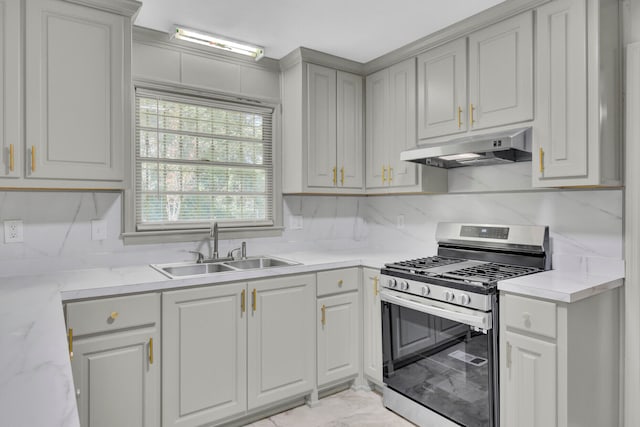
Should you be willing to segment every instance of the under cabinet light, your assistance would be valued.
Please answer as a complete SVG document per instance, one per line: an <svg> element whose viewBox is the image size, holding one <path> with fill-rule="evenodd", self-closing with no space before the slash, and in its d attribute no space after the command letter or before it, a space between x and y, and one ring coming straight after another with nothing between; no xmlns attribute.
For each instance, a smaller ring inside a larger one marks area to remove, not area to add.
<svg viewBox="0 0 640 427"><path fill-rule="evenodd" d="M258 46L252 45L211 34L204 33L196 30L189 29L184 27L176 26L171 38L174 38L199 44L236 53L252 57L257 61L264 56L264 48Z"/></svg>

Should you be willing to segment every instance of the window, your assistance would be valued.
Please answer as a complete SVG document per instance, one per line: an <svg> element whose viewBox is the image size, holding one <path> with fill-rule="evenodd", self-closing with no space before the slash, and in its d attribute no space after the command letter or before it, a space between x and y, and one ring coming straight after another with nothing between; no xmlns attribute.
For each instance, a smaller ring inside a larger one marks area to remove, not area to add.
<svg viewBox="0 0 640 427"><path fill-rule="evenodd" d="M135 208L136 228L139 231L207 228L213 220L231 227L271 226L273 222L272 109L244 104L187 97L140 89L136 89L136 185Z"/></svg>

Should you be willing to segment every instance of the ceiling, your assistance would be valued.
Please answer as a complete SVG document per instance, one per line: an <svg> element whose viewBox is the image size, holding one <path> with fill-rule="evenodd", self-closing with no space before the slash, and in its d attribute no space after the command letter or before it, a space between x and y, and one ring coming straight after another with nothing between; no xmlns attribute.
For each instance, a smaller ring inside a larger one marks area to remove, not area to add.
<svg viewBox="0 0 640 427"><path fill-rule="evenodd" d="M265 56L280 59L297 47L302 46L364 63L499 3L505 0L325 0L319 1L299 0L143 0L143 5L135 22L136 25L169 33L175 24L244 41L265 47Z"/></svg>

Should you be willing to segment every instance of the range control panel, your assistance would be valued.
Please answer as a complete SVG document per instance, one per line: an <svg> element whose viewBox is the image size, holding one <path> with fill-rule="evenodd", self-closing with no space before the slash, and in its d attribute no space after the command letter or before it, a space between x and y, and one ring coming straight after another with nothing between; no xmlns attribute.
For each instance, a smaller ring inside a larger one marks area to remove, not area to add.
<svg viewBox="0 0 640 427"><path fill-rule="evenodd" d="M509 227L494 227L472 226L462 225L460 231L460 237L485 238L498 239L507 240L509 235Z"/></svg>

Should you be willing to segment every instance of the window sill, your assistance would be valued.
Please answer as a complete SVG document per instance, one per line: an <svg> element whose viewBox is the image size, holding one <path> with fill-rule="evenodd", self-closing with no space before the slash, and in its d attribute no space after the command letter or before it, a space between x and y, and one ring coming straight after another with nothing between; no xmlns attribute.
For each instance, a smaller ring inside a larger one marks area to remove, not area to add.
<svg viewBox="0 0 640 427"><path fill-rule="evenodd" d="M208 229L198 229L194 230L179 230L157 231L126 232L121 235L125 245L142 244L176 243L179 242L194 242L210 238ZM237 228L219 228L219 240L242 239L268 237L280 237L285 227L272 226L267 227Z"/></svg>

